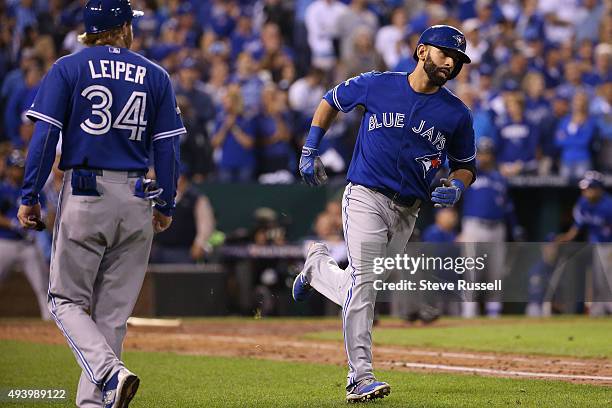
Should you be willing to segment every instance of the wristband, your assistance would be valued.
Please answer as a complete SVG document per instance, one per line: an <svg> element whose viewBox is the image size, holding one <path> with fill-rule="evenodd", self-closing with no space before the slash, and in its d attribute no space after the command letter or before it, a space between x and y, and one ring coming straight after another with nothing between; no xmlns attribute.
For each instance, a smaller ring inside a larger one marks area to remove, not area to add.
<svg viewBox="0 0 612 408"><path fill-rule="evenodd" d="M450 184L458 188L462 193L465 189L465 185L461 180L457 179L452 179L454 180L451 180Z"/></svg>
<svg viewBox="0 0 612 408"><path fill-rule="evenodd" d="M312 125L310 129L304 145L305 147L317 149L326 131L326 130L320 127Z"/></svg>

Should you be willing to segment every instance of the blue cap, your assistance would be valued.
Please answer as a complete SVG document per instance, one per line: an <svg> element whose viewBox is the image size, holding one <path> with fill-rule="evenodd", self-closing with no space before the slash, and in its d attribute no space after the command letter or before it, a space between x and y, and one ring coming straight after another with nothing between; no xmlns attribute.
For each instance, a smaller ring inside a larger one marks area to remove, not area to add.
<svg viewBox="0 0 612 408"><path fill-rule="evenodd" d="M86 33L93 34L102 33L121 26L127 22L131 22L134 17L139 17L145 14L141 11L133 11L130 0L89 0L84 8L83 15Z"/></svg>
<svg viewBox="0 0 612 408"><path fill-rule="evenodd" d="M469 64L471 60L466 53L466 40L464 34L456 28L448 25L435 25L426 29L420 36L417 46L421 44L430 45L440 49L453 50L458 52L460 56L460 60L456 65L448 79L453 79L460 71L464 63ZM416 48L413 55L414 60L418 60L416 50Z"/></svg>
<svg viewBox="0 0 612 408"><path fill-rule="evenodd" d="M580 180L579 185L580 189L597 188L604 188L603 179L603 175L596 171L586 171L584 178Z"/></svg>

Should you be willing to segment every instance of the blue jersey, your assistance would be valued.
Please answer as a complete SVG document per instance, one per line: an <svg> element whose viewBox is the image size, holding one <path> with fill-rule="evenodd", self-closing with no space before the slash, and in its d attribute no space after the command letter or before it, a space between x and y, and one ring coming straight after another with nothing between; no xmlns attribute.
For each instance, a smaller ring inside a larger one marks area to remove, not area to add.
<svg viewBox="0 0 612 408"><path fill-rule="evenodd" d="M226 169L251 168L255 166L255 153L253 148L246 148L239 143L231 129L227 133L226 137L222 145L221 152L221 158L219 164L219 168ZM255 133L253 121L245 118L240 115L236 120L235 126L244 132L250 138L255 139ZM220 130L226 119L226 114L222 113L218 115L214 131L216 132Z"/></svg>
<svg viewBox="0 0 612 408"><path fill-rule="evenodd" d="M504 163L520 161L527 163L534 163L539 137L538 129L524 120L520 122L515 122L506 117L498 121L498 136L496 144L498 163Z"/></svg>
<svg viewBox="0 0 612 408"><path fill-rule="evenodd" d="M454 242L457 236L456 232L452 231L448 231L442 230L438 225L434 224L425 229L422 235L423 242L429 242L450 243Z"/></svg>
<svg viewBox="0 0 612 408"><path fill-rule="evenodd" d="M590 148L592 141L597 136L597 121L593 118L588 118L585 122L580 125L576 124L571 121L571 116L568 115L559 123L555 138L556 145L561 149L561 161L565 164L591 160L591 155Z"/></svg>
<svg viewBox="0 0 612 408"><path fill-rule="evenodd" d="M162 139L177 136L185 132L168 74L161 68L140 55L126 49L107 46L87 47L79 52L60 58L48 72L27 115L33 120L42 120L62 129L62 152L59 166L62 170L79 167L125 171L130 170L147 170L152 142Z"/></svg>
<svg viewBox="0 0 612 408"><path fill-rule="evenodd" d="M513 212L513 205L509 197L507 183L503 176L498 171L484 171L479 168L477 180L463 193L463 217L473 217L493 221L503 221L507 218L508 214Z"/></svg>
<svg viewBox="0 0 612 408"><path fill-rule="evenodd" d="M333 107L345 113L360 105L365 108L347 178L350 182L373 188L381 188L393 190L403 196L410 196L425 200L430 199L430 186L437 171L448 157L452 168L456 165L473 165L475 157L474 135L471 112L457 97L444 87L432 94L425 94L414 91L409 83L406 72L369 72L345 81L328 92L323 98Z"/></svg>
<svg viewBox="0 0 612 408"><path fill-rule="evenodd" d="M591 203L582 196L575 206L573 212L574 220L575 224L578 228L587 230L589 238L589 242L595 243L600 242L612 242L612 195L605 193L597 203Z"/></svg>

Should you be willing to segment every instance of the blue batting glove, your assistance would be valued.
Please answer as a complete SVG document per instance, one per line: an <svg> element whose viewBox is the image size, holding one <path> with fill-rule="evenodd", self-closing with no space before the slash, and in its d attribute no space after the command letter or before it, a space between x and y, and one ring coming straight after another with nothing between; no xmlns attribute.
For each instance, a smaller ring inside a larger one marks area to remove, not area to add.
<svg viewBox="0 0 612 408"><path fill-rule="evenodd" d="M300 173L305 183L312 186L317 186L323 184L327 181L327 176L323 164L320 159L318 149L304 146L302 149L299 166Z"/></svg>
<svg viewBox="0 0 612 408"><path fill-rule="evenodd" d="M438 208L447 207L451 207L455 205L459 200L463 191L465 190L465 186L461 180L455 179L451 180L450 182L446 179L441 179L442 186L437 187L432 194L432 200L435 204L434 207Z"/></svg>

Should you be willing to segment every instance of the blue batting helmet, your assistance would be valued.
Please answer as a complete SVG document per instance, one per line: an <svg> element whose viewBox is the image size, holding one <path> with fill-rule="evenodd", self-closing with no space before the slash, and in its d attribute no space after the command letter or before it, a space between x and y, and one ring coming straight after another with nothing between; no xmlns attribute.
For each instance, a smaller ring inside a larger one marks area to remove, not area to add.
<svg viewBox="0 0 612 408"><path fill-rule="evenodd" d="M460 56L460 60L456 62L456 64L448 79L453 79L460 71L464 63L468 64L471 63L471 59L466 55L466 40L464 34L456 28L448 25L435 25L426 29L420 36L417 46L421 44L434 46L435 47L446 50L453 50L458 52ZM416 49L415 50L413 56L415 60L418 60Z"/></svg>
<svg viewBox="0 0 612 408"><path fill-rule="evenodd" d="M104 32L120 26L127 22L129 22L135 17L139 17L145 14L141 11L133 11L130 0L89 0L84 8L83 15L86 33L91 34L95 34Z"/></svg>

